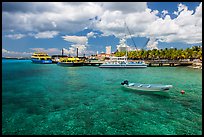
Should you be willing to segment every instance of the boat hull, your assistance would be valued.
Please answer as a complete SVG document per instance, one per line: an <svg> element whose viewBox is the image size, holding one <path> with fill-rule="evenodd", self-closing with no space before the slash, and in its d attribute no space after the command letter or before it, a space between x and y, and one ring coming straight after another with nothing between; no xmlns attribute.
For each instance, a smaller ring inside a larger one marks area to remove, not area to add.
<svg viewBox="0 0 204 137"><path fill-rule="evenodd" d="M62 66L67 67L71 67L82 66L83 64L84 63L79 63L65 62L59 62L56 64Z"/></svg>
<svg viewBox="0 0 204 137"><path fill-rule="evenodd" d="M145 68L148 66L145 64L103 64L98 67L100 68Z"/></svg>
<svg viewBox="0 0 204 137"><path fill-rule="evenodd" d="M135 83L131 83L127 85L126 84L124 85L123 86L128 89L140 91L147 92L168 92L169 89L173 87L172 85L168 85L154 84L145 84Z"/></svg>
<svg viewBox="0 0 204 137"><path fill-rule="evenodd" d="M30 60L34 63L41 64L52 64L52 60L42 60L36 59L32 59Z"/></svg>

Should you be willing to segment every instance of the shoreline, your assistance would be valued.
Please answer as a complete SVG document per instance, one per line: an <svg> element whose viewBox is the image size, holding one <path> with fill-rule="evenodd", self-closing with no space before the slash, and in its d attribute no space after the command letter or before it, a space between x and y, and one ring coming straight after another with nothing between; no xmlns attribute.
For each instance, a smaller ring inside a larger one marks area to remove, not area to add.
<svg viewBox="0 0 204 137"><path fill-rule="evenodd" d="M193 65L187 66L187 67L195 69L201 69L202 71L202 62L196 62L192 64Z"/></svg>
<svg viewBox="0 0 204 137"><path fill-rule="evenodd" d="M195 62L191 65L186 66L186 67L196 69L201 69L202 71L202 62ZM28 60L31 58L22 58L8 57L2 57L2 59L6 59L11 60L9 59L22 60ZM147 66L149 67L166 67L170 65L164 64L161 66L160 66L157 64L158 65ZM175 65L175 67L184 66L182 65Z"/></svg>

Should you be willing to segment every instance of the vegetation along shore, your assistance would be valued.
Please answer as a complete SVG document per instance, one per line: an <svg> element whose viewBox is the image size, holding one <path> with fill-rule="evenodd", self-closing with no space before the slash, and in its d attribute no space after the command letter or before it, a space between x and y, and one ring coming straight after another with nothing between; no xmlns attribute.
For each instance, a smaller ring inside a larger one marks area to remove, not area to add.
<svg viewBox="0 0 204 137"><path fill-rule="evenodd" d="M135 51L132 51L128 52L128 59L137 60L146 60L144 61L152 60L156 60L160 61L162 60L175 61L179 61L192 62L192 65L188 67L197 68L201 68L202 70L202 46L194 46L191 48L181 49L173 48L167 49L169 48L161 49L145 50L143 49ZM125 52L116 52L115 55L116 56L118 57L126 55L125 54Z"/></svg>

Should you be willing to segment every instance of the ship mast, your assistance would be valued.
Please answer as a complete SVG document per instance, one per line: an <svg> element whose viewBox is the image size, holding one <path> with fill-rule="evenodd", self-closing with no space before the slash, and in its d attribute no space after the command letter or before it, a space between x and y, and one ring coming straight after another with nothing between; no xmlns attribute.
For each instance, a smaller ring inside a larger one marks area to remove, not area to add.
<svg viewBox="0 0 204 137"><path fill-rule="evenodd" d="M129 29L125 21L124 22L125 26L126 26L131 39L132 40L134 45L136 49L136 52L138 50L136 45L132 37L131 36L130 30Z"/></svg>
<svg viewBox="0 0 204 137"><path fill-rule="evenodd" d="M126 48L125 47L126 51L125 49L126 53L125 55L126 59L125 57L125 63L127 63L127 57L128 59L127 50L128 49L126 39L125 39L124 43ZM125 37L126 38L126 34Z"/></svg>

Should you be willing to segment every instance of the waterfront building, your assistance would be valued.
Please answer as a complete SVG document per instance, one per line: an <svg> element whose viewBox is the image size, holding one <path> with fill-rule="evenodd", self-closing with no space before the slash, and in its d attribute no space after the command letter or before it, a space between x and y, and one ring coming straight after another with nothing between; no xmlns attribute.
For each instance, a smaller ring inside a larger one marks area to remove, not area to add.
<svg viewBox="0 0 204 137"><path fill-rule="evenodd" d="M119 52L128 51L129 51L130 47L126 44L125 43L126 40L123 38L124 39L120 39L119 45L117 45L117 49Z"/></svg>
<svg viewBox="0 0 204 137"><path fill-rule="evenodd" d="M99 60L103 60L108 59L110 58L111 54L107 54L103 52L99 53L101 54L97 54L96 58Z"/></svg>
<svg viewBox="0 0 204 137"><path fill-rule="evenodd" d="M128 51L128 47L118 47L118 50L119 52Z"/></svg>
<svg viewBox="0 0 204 137"><path fill-rule="evenodd" d="M111 54L111 46L106 46L106 54Z"/></svg>

